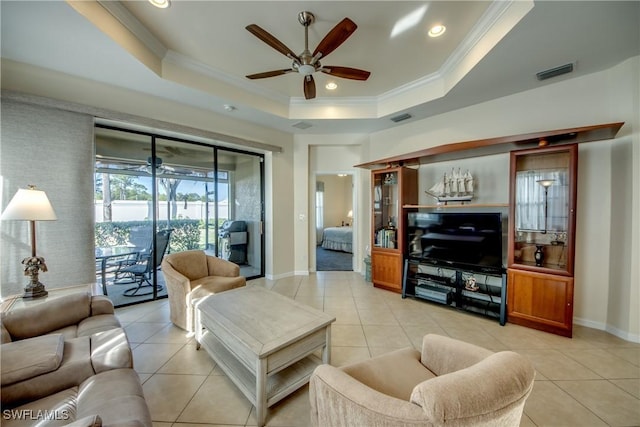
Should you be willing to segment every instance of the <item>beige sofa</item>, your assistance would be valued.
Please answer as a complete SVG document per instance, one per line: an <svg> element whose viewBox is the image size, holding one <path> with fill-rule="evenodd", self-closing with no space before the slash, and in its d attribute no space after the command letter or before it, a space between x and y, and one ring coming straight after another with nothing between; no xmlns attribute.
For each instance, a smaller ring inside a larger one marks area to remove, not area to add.
<svg viewBox="0 0 640 427"><path fill-rule="evenodd" d="M35 305L2 313L0 353L2 357L1 374L2 425L75 425L152 425L138 376L133 369L133 358L126 335L114 313L113 304L104 296L92 296L87 293L77 293L50 299Z"/></svg>
<svg viewBox="0 0 640 427"><path fill-rule="evenodd" d="M535 372L529 360L509 350L496 353L473 345L438 335L426 335L423 340L422 353L410 348L396 351L358 363L340 368L324 365L317 367L310 380L311 423L315 426L360 426L376 427L399 426L519 426L525 402L533 387Z"/></svg>
<svg viewBox="0 0 640 427"><path fill-rule="evenodd" d="M208 255L203 251L199 250L190 250L171 254L164 257L161 266L165 278L170 307L170 318L174 325L193 333L194 317L194 301L208 295L214 294L240 287L245 286L246 282L245 277L241 276L239 266L229 261Z"/></svg>

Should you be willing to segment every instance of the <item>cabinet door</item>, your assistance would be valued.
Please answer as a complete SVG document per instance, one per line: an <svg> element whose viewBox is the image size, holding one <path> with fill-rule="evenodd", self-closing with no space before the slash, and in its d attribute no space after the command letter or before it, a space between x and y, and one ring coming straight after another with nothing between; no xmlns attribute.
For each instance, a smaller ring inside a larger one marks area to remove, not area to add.
<svg viewBox="0 0 640 427"><path fill-rule="evenodd" d="M517 324L568 337L572 337L573 295L574 281L572 277L534 272L514 269L508 269L508 286L507 290L508 298L508 321Z"/></svg>
<svg viewBox="0 0 640 427"><path fill-rule="evenodd" d="M400 293L402 289L402 254L397 252L383 251L374 251L372 253L372 281L376 286Z"/></svg>

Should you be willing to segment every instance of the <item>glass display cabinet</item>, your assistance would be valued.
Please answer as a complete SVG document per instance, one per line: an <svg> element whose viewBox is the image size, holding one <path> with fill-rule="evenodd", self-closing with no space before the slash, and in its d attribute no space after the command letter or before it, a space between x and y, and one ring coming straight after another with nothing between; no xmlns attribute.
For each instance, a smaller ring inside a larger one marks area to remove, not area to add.
<svg viewBox="0 0 640 427"><path fill-rule="evenodd" d="M511 152L510 203L510 216L508 262L508 318L511 322L566 336L572 336L574 258L577 166L578 149L576 144L553 146Z"/></svg>
<svg viewBox="0 0 640 427"><path fill-rule="evenodd" d="M372 245L371 258L372 281L375 286L401 293L402 287L403 255L406 246L403 244L405 223L402 206L406 204L416 204L418 199L417 184L417 169L401 167L372 171L372 234L371 239Z"/></svg>

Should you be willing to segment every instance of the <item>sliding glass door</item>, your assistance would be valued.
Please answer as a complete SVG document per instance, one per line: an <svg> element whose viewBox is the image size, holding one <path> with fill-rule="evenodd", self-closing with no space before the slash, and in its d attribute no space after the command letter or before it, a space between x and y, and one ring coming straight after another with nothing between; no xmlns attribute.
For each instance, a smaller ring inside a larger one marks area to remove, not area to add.
<svg viewBox="0 0 640 427"><path fill-rule="evenodd" d="M125 305L166 296L166 290L159 262L163 254L198 249L240 265L242 275L248 278L264 276L263 196L263 156L184 140L99 126L96 129L96 226L95 230L96 250L96 281L117 306Z"/></svg>

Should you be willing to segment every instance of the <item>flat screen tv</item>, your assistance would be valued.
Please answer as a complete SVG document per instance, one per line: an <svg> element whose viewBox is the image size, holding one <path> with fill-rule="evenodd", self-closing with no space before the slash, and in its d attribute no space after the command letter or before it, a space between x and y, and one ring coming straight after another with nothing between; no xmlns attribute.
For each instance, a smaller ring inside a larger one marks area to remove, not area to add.
<svg viewBox="0 0 640 427"><path fill-rule="evenodd" d="M416 257L432 264L489 273L502 273L504 266L503 258L502 213L492 213L411 212L408 215L408 252L411 257Z"/></svg>

